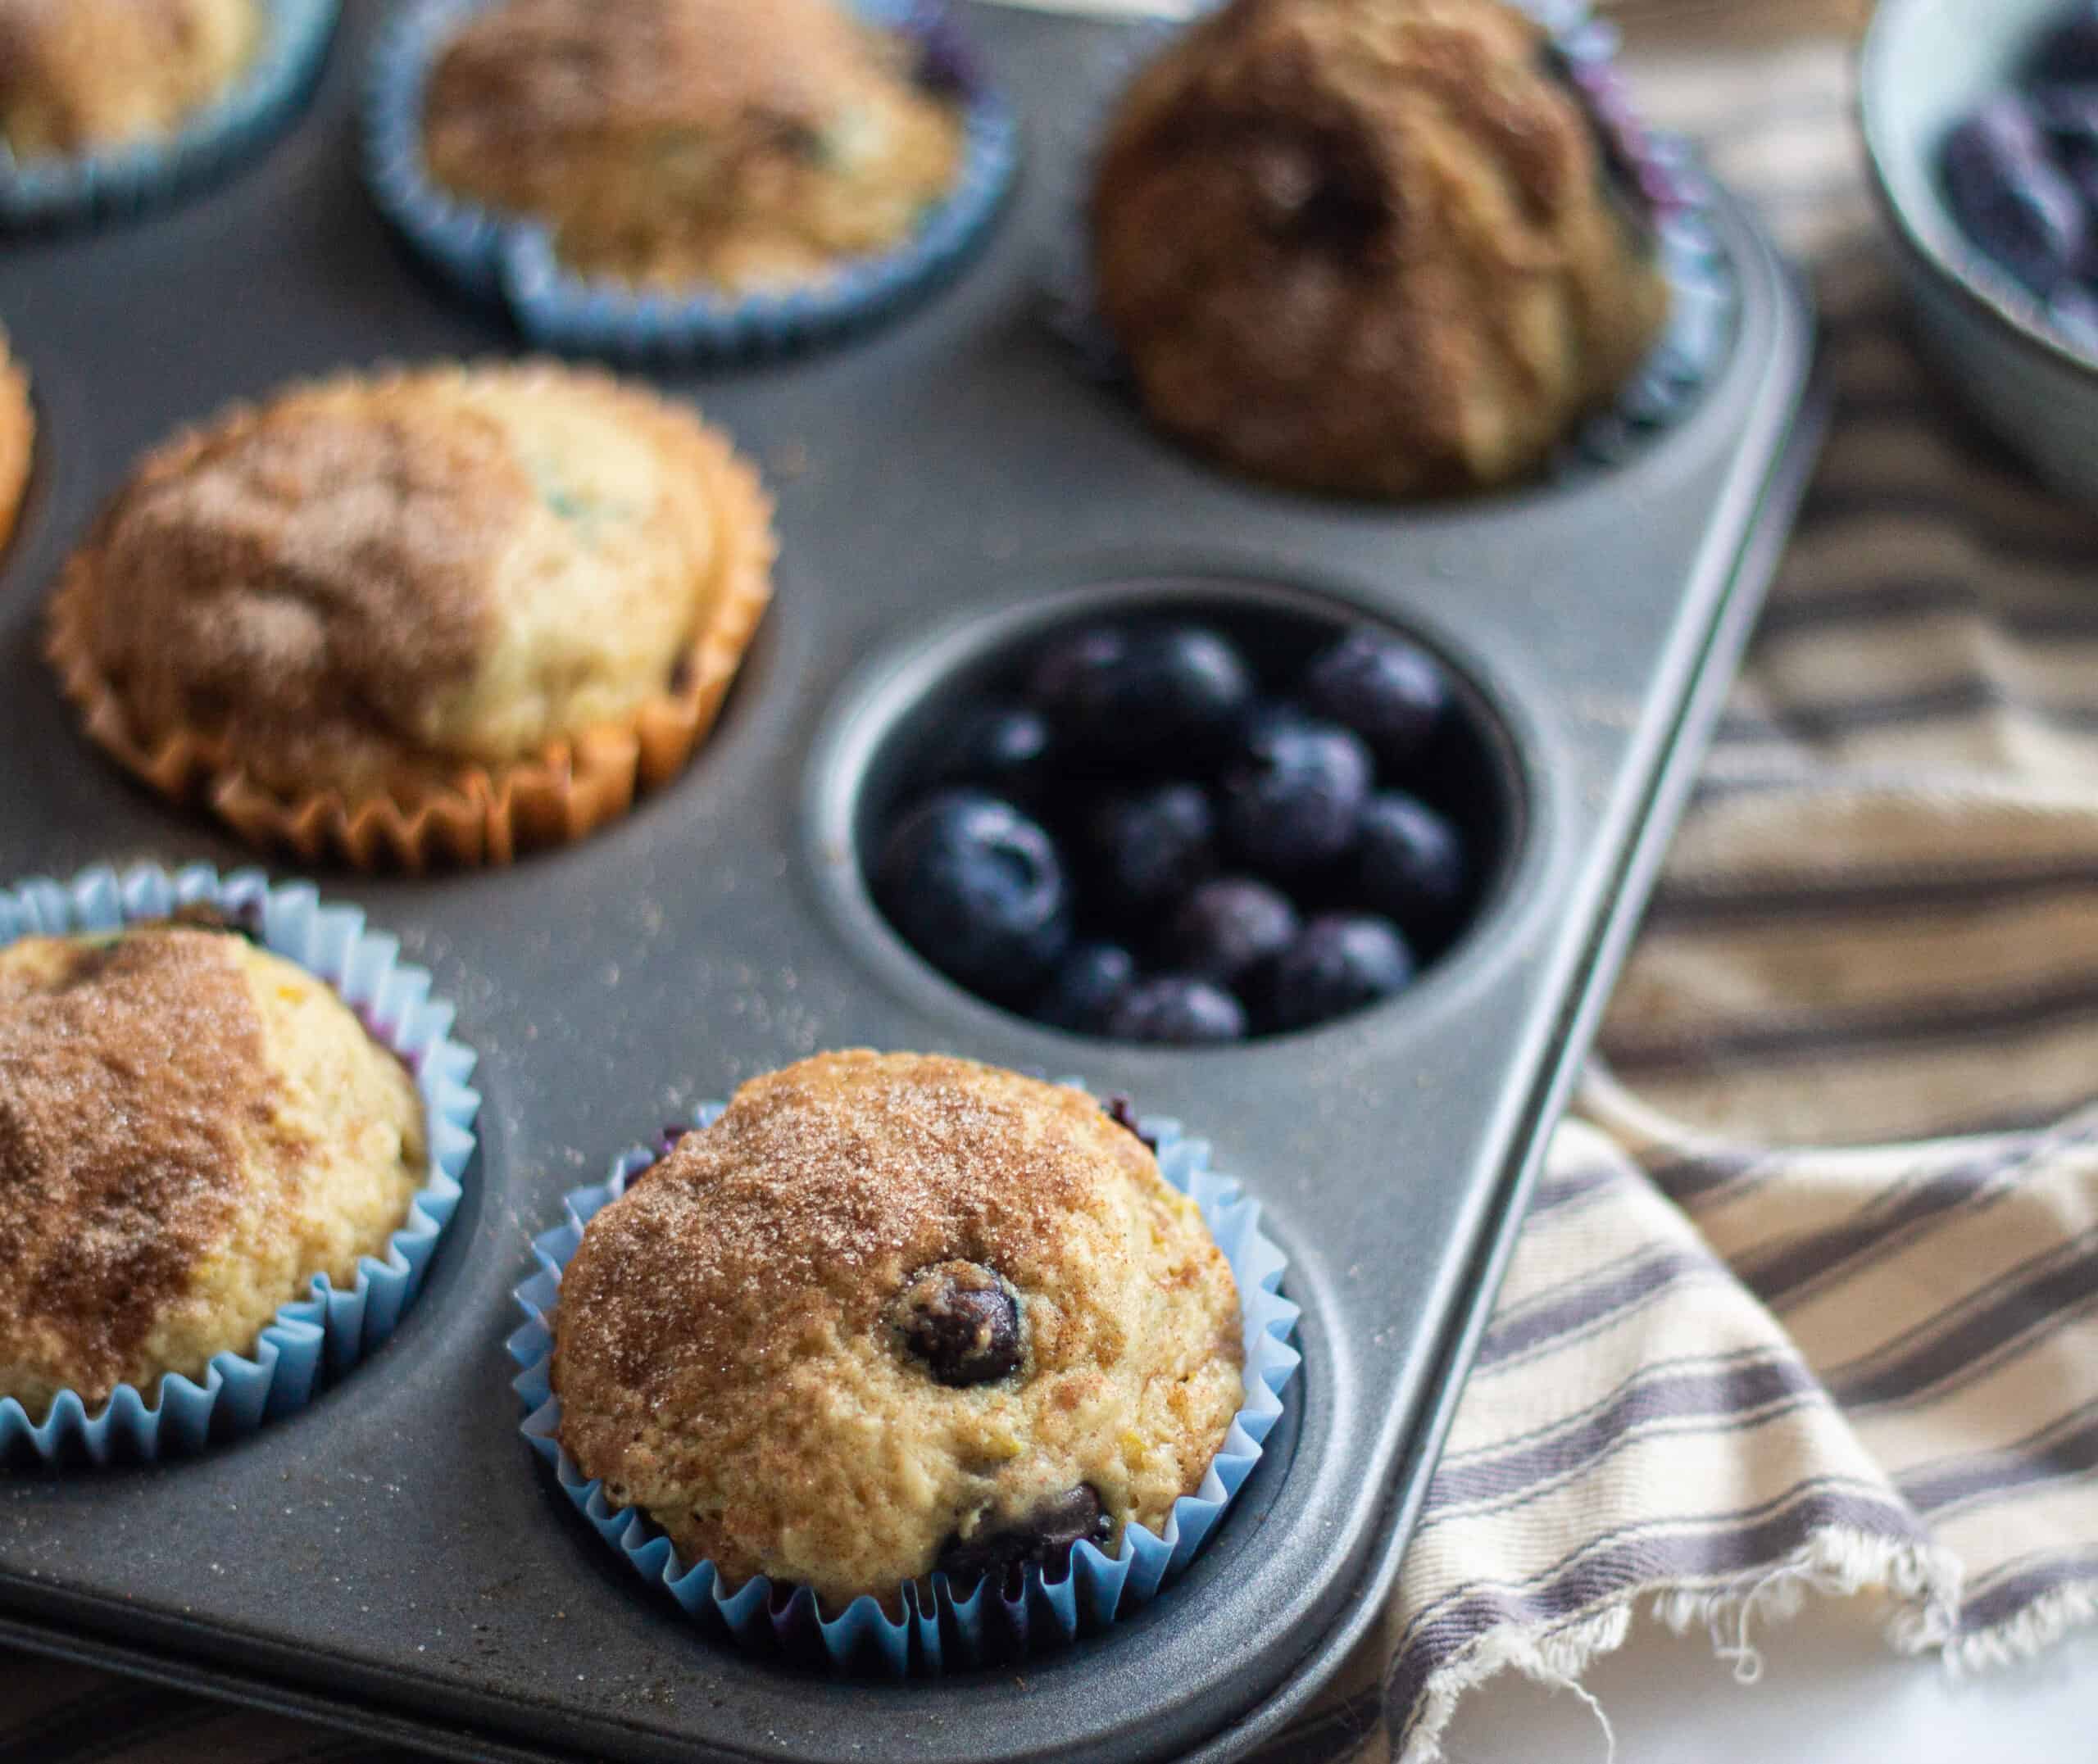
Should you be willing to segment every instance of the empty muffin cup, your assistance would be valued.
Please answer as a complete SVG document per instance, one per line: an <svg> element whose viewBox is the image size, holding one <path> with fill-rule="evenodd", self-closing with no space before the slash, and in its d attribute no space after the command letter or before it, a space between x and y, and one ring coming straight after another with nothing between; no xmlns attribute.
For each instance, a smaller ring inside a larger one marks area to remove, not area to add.
<svg viewBox="0 0 2098 1764"><path fill-rule="evenodd" d="M1134 1125L1156 1152L1165 1182L1192 1199L1237 1283L1242 1326L1242 1402L1196 1493L1177 1499L1161 1534L1130 1521L1112 1557L1089 1540L1074 1543L1065 1560L984 1575L973 1585L959 1585L943 1571L901 1585L891 1602L863 1594L829 1615L808 1587L777 1585L761 1574L733 1585L711 1560L684 1561L658 1525L640 1510L614 1504L602 1481L586 1477L559 1441L561 1407L551 1386L555 1322L563 1271L581 1244L585 1227L677 1142L682 1127L618 1158L606 1181L565 1196L565 1222L534 1240L539 1268L513 1295L529 1320L509 1339L509 1353L523 1369L512 1383L525 1411L520 1432L552 1468L563 1494L645 1581L661 1585L689 1617L751 1652L821 1664L838 1673L920 1678L1046 1651L1099 1632L1154 1598L1200 1551L1260 1459L1301 1356L1288 1340L1300 1308L1278 1291L1287 1263L1278 1247L1260 1231L1260 1206L1233 1179L1210 1168L1208 1143L1187 1136L1178 1122L1147 1118ZM709 1127L727 1106L711 1102L695 1111L694 1126Z"/></svg>

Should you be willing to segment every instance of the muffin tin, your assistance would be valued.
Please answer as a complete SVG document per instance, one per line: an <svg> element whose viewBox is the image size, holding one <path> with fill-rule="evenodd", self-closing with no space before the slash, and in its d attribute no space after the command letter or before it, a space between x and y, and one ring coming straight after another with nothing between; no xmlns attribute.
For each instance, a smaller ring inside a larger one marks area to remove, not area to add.
<svg viewBox="0 0 2098 1764"><path fill-rule="evenodd" d="M1793 282L1734 203L1714 211L1742 286L1735 347L1696 412L1609 474L1465 505L1404 511L1322 502L1248 487L1181 456L1072 365L1039 319L1040 277L1125 25L966 7L964 19L1024 115L1022 190L979 263L934 300L830 352L664 383L693 395L770 473L783 546L777 598L716 733L684 778L588 842L502 870L414 881L322 877L430 970L481 1057L481 1153L423 1294L388 1346L308 1408L235 1445L157 1469L0 1474L0 1637L462 1756L961 1761L1240 1756L1277 1733L1376 1621L1514 1229L1546 1127L1562 1104L1739 651L1811 453L1810 324ZM647 1596L578 1520L519 1436L503 1347L530 1240L634 1131L820 1045L936 1047L1089 1078L1201 1127L1287 1253L1306 1363L1287 1417L1219 1535L1166 1595L1099 1638L1022 1669L892 1685L802 1675L714 1648ZM1396 1003L1314 1032L1234 1049L1183 1053L1073 1041L970 1000L909 954L874 914L855 862L856 830L915 714L1020 631L1107 606L1165 602L1390 619L1431 644L1469 685L1483 804L1501 853L1491 895L1465 941ZM12 247L0 269L0 310L34 376L42 419L37 475L0 587L0 876L66 875L94 860L239 863L251 855L127 782L83 739L39 658L42 603L59 560L136 451L227 400L343 365L510 350L515 338L424 282L359 184L353 110L376 7L352 8L313 108L270 153L188 205L129 224Z"/></svg>

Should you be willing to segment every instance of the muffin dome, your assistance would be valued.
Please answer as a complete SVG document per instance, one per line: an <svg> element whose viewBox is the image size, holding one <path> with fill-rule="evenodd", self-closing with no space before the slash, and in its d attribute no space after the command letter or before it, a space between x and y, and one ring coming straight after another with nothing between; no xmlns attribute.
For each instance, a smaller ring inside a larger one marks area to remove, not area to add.
<svg viewBox="0 0 2098 1764"><path fill-rule="evenodd" d="M1242 1399L1241 1311L1230 1272L1192 1203L1169 1187L1146 1145L1080 1093L953 1058L855 1052L822 1054L744 1085L715 1125L688 1135L592 1220L565 1272L553 1323L561 1444L615 1503L644 1508L689 1560L711 1559L732 1584L758 1574L811 1588L831 1608L865 1594L892 1603L902 1582L942 1569L966 1581L1049 1558L1083 1537L1111 1549L1129 1521L1160 1529L1174 1499L1198 1488Z"/></svg>
<svg viewBox="0 0 2098 1764"><path fill-rule="evenodd" d="M265 29L259 0L0 0L0 135L19 161L75 153L171 135L188 118L224 94L253 61Z"/></svg>
<svg viewBox="0 0 2098 1764"><path fill-rule="evenodd" d="M472 17L436 59L425 104L425 159L437 184L481 205L545 221L560 259L580 273L651 287L709 285L741 292L820 280L836 262L895 246L952 186L960 164L964 129L960 106L916 86L906 43L854 20L829 0L502 0Z"/></svg>
<svg viewBox="0 0 2098 1764"><path fill-rule="evenodd" d="M432 370L295 388L257 410L238 410L148 456L69 565L54 607L53 651L98 738L161 787L181 791L202 781L243 831L270 832L269 801L289 820L317 792L334 792L352 817L360 799L388 796L409 811L433 796L504 808L508 769L537 760L560 796L548 817L570 835L624 807L635 782L656 782L681 764L711 716L764 603L770 552L767 509L753 475L693 413L600 376L532 365ZM593 782L593 755L608 744L624 778Z"/></svg>
<svg viewBox="0 0 2098 1764"><path fill-rule="evenodd" d="M1392 499L1489 487L1533 471L1577 418L1610 399L1656 339L1669 299L1644 206L1538 25L1500 0L1237 0L1179 36L1133 83L1113 120L1098 164L1090 215L1098 300L1153 419L1194 447L1256 476L1306 488Z"/></svg>
<svg viewBox="0 0 2098 1764"><path fill-rule="evenodd" d="M94 1408L120 1383L149 1389L163 1373L201 1379L213 1354L249 1350L263 1326L319 1272L347 1289L361 1255L380 1253L425 1177L424 1114L413 1079L324 982L234 934L170 924L134 928L112 937L27 938L0 949L0 1397L16 1397L34 1417L65 1388Z"/></svg>

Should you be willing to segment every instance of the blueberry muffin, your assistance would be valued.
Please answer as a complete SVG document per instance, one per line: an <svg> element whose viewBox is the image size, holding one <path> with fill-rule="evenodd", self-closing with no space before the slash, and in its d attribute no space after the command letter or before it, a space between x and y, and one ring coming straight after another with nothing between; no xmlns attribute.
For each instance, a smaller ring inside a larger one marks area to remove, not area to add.
<svg viewBox="0 0 2098 1764"><path fill-rule="evenodd" d="M961 162L965 126L960 103L917 84L906 42L857 22L830 0L496 0L441 49L429 80L424 116L425 160L433 181L457 197L547 223L557 256L578 273L640 286L773 289L821 280L841 261L897 246L953 185Z"/></svg>
<svg viewBox="0 0 2098 1764"><path fill-rule="evenodd" d="M534 364L440 367L293 388L258 409L238 408L146 456L68 564L54 603L52 651L95 737L131 769L172 795L199 793L248 837L357 862L502 861L520 846L574 837L624 810L638 787L660 783L679 769L711 722L765 601L772 548L768 506L752 471L689 410L596 374Z"/></svg>
<svg viewBox="0 0 2098 1764"><path fill-rule="evenodd" d="M0 134L17 161L78 154L172 136L192 116L225 95L253 63L266 25L259 0L0 0Z"/></svg>
<svg viewBox="0 0 2098 1764"><path fill-rule="evenodd" d="M902 1583L943 1569L963 1582L1062 1557L1082 1537L1113 1552L1129 1523L1160 1529L1175 1499L1197 1490L1242 1399L1241 1310L1232 1275L1192 1203L1167 1185L1146 1144L1080 1093L955 1058L856 1051L821 1054L744 1085L714 1126L690 1134L591 1221L561 1281L552 1366L562 1446L616 1504L645 1509L689 1560L711 1559L732 1584L758 1574L813 1589L830 1611L864 1594L895 1607Z"/></svg>
<svg viewBox="0 0 2098 1764"><path fill-rule="evenodd" d="M13 533L30 475L36 424L26 371L11 354L4 330L0 332L0 545Z"/></svg>
<svg viewBox="0 0 2098 1764"><path fill-rule="evenodd" d="M1392 499L1478 489L1533 472L1578 418L1609 402L1656 339L1669 303L1644 197L1540 26L1501 0L1237 0L1183 34L1135 80L1110 123L1091 197L1091 233L1098 300L1152 419L1193 447L1260 478L1314 490Z"/></svg>
<svg viewBox="0 0 2098 1764"><path fill-rule="evenodd" d="M0 1390L39 1417L60 1390L76 1390L92 1410L122 1383L148 1393L163 1373L201 1379L214 1354L251 1350L260 1331L320 1272L347 1288L361 1255L380 1253L425 1177L424 1113L413 1079L323 982L228 931L166 923L104 936L24 939L0 949Z"/></svg>

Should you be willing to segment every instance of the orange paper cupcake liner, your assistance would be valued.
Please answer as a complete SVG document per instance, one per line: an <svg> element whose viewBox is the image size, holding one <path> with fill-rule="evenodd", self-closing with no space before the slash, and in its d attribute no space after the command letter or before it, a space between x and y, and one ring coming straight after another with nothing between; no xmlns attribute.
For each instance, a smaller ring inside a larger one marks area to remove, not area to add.
<svg viewBox="0 0 2098 1764"><path fill-rule="evenodd" d="M10 354L5 332L0 332L0 545L4 545L14 532L26 492L32 465L36 424L27 375Z"/></svg>
<svg viewBox="0 0 2098 1764"><path fill-rule="evenodd" d="M46 652L92 739L123 767L166 796L186 804L201 801L252 845L287 850L310 865L336 859L362 871L506 864L526 850L574 841L626 813L638 794L674 778L710 731L770 600L776 545L770 500L754 469L714 429L699 424L690 434L688 465L707 481L717 536L705 619L679 660L668 689L644 702L632 718L549 743L536 754L499 765L406 762L379 789L352 795L334 787L292 795L253 776L226 733L189 726L143 736L90 652L85 604L98 553L93 537L69 559L52 602ZM148 457L138 477L157 478L183 469L210 440L259 414L239 406L203 429L188 430ZM606 374L583 374L627 397L642 398Z"/></svg>

